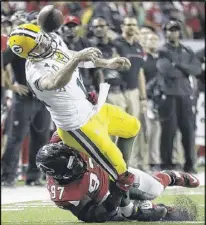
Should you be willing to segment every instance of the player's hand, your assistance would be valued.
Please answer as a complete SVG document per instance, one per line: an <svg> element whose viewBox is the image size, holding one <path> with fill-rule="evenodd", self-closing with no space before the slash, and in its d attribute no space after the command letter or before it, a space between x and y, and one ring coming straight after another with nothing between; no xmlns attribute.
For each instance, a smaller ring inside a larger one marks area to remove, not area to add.
<svg viewBox="0 0 206 225"><path fill-rule="evenodd" d="M52 143L57 143L62 141L57 132L56 130L52 135L52 136L49 142Z"/></svg>
<svg viewBox="0 0 206 225"><path fill-rule="evenodd" d="M91 62L95 63L96 59L101 57L102 56L102 52L97 48L91 47L87 48L86 48L76 53L76 55L80 60L81 61L93 61Z"/></svg>
<svg viewBox="0 0 206 225"><path fill-rule="evenodd" d="M98 102L98 97L96 91L92 91L88 93L88 98L87 96L88 101L89 101L94 105L96 105Z"/></svg>
<svg viewBox="0 0 206 225"><path fill-rule="evenodd" d="M107 67L110 69L124 69L128 70L131 66L131 64L129 60L130 59L128 59L125 57L117 57L110 59Z"/></svg>
<svg viewBox="0 0 206 225"><path fill-rule="evenodd" d="M12 85L14 86L11 86L11 90L20 95L21 97L22 95L25 96L27 95L29 91L27 86L19 84L16 82Z"/></svg>

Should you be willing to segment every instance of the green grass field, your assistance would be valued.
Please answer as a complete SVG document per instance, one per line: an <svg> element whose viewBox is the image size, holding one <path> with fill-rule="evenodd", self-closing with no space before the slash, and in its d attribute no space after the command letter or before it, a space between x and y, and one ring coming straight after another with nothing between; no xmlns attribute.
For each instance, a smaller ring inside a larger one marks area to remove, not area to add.
<svg viewBox="0 0 206 225"><path fill-rule="evenodd" d="M14 225L19 224L23 225L27 224L32 225L42 225L40 224L49 225L63 224L72 225L80 222L69 212L59 209L54 204L49 201L36 201L32 202L28 202L2 205L2 224ZM155 202L161 202L169 205L174 203L178 196L179 202L183 201L185 194L194 201L197 206L198 215L196 221L190 222L184 222L184 224L205 224L204 219L205 221L204 204L205 204L204 199L205 198L204 193L204 187L200 187L195 189L188 189L184 188L180 189L170 189L165 191L163 195L155 200ZM132 224L129 222L109 222L103 224L112 225L127 225ZM176 222L159 222L157 223L152 223L153 224L165 224L169 225L182 224L183 222L180 223ZM151 224L151 222L150 223L136 222L132 222L133 225L138 224L138 225L145 224ZM91 223L95 225L99 223Z"/></svg>

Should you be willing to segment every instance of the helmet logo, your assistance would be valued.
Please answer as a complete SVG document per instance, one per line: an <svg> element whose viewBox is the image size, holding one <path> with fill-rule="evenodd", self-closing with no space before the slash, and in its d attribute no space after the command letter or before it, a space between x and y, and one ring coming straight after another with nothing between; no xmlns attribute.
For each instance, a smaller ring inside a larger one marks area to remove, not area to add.
<svg viewBox="0 0 206 225"><path fill-rule="evenodd" d="M14 53L19 54L23 52L23 48L21 46L17 45L13 45L11 48L13 52L16 52Z"/></svg>
<svg viewBox="0 0 206 225"><path fill-rule="evenodd" d="M75 156L70 156L69 161L67 167L68 169L72 169L74 160L75 158Z"/></svg>

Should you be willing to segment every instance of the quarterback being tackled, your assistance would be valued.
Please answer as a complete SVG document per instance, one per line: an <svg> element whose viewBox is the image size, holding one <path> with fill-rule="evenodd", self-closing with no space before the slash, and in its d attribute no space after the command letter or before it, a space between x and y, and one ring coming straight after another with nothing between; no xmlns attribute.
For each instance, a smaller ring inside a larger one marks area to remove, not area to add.
<svg viewBox="0 0 206 225"><path fill-rule="evenodd" d="M63 40L54 32L46 32L39 26L32 24L24 24L15 28L11 33L9 39L9 45L13 52L18 56L26 59L26 78L28 86L36 97L43 102L50 113L51 117L57 128L58 133L62 140L78 151L83 152L93 158L110 176L115 181L116 189L119 190L119 198L116 198L118 204L121 197L120 190L123 194L131 187L134 181L134 175L127 170L127 163L128 157L132 149L132 144L140 129L140 123L138 119L126 113L118 107L105 103L109 89L109 85L105 83L101 84L97 104L90 100L90 97L82 81L79 71L79 67L90 68L98 67L128 70L131 65L130 61L126 58L122 57L117 57L109 59L104 59L100 50L96 48L87 48L77 52L69 50ZM117 145L110 140L110 135L119 137ZM46 13L45 16L50 16L50 13Z"/></svg>

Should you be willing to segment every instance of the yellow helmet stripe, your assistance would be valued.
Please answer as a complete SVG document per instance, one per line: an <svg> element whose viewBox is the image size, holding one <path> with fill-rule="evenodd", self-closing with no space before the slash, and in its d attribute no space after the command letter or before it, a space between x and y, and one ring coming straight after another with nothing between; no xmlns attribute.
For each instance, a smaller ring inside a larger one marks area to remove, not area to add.
<svg viewBox="0 0 206 225"><path fill-rule="evenodd" d="M19 29L14 30L10 35L10 37L16 35L22 36L26 36L30 37L34 39L38 36L38 33L28 30L22 29L17 28Z"/></svg>

